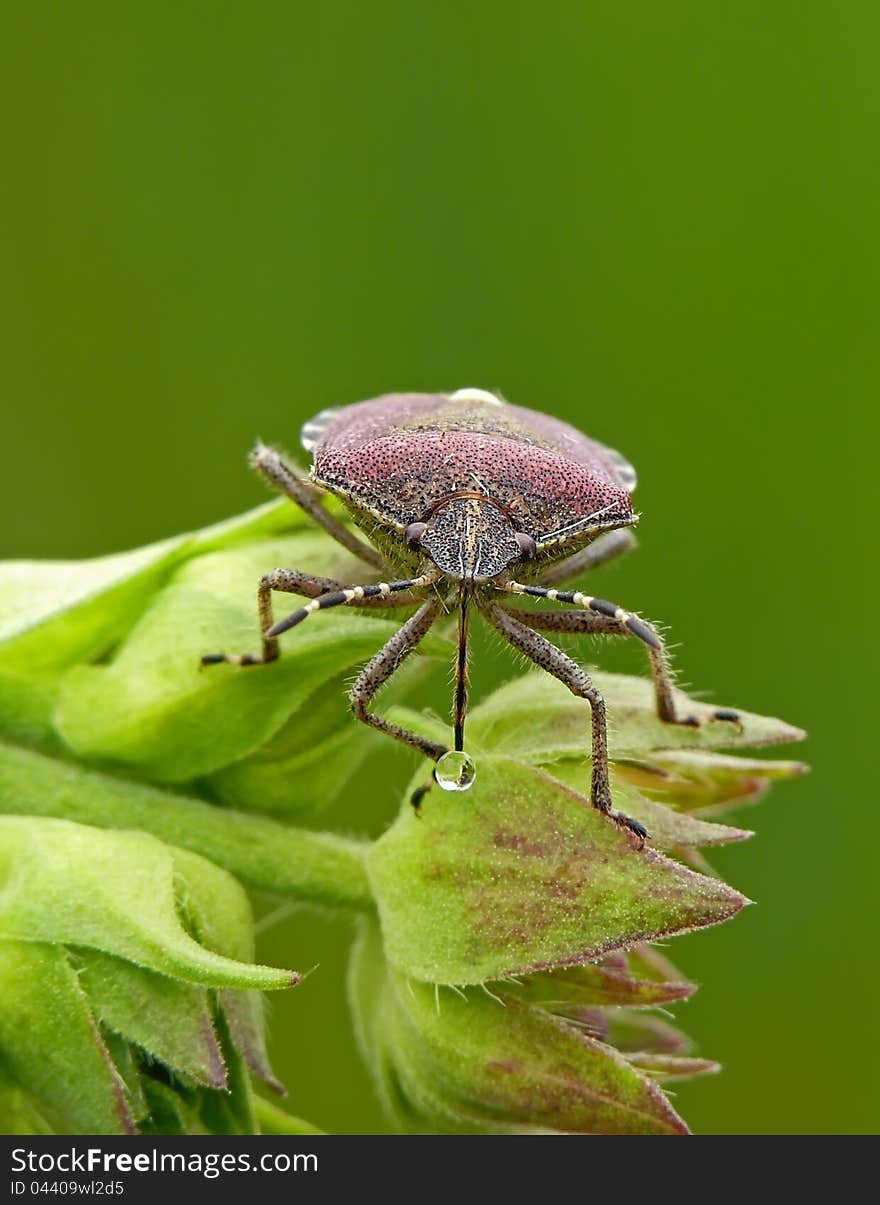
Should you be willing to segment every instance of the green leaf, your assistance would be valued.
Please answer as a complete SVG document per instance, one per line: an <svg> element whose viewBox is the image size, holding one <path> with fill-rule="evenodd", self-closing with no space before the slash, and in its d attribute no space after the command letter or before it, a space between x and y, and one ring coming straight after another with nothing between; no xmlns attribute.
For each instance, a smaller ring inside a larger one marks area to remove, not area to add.
<svg viewBox="0 0 880 1205"><path fill-rule="evenodd" d="M744 840L752 833L688 818L687 813L714 815L759 797L771 781L801 774L808 768L801 762L759 760L721 754L713 746L717 744L759 745L803 738L804 733L779 721L742 713L742 725L707 720L700 729L663 723L657 718L651 683L640 679L593 674L609 703L609 733L614 789L619 809L645 824L653 846L672 850ZM472 711L467 743L472 755L507 753L521 761L542 766L567 785L582 794L589 794L589 706L545 674L527 674L525 678L504 686ZM434 717L399 706L389 709L389 717L432 740L449 741L450 727ZM713 710L678 693L682 714L706 716ZM706 748L679 747L696 743Z"/></svg>
<svg viewBox="0 0 880 1205"><path fill-rule="evenodd" d="M157 591L169 571L192 555L303 525L301 513L284 500L277 500L196 533L180 535L132 551L80 561L11 561L0 565L0 666L33 676L83 661L112 646L129 627L149 597Z"/></svg>
<svg viewBox="0 0 880 1205"><path fill-rule="evenodd" d="M204 780L203 785L210 797L231 806L289 819L308 817L327 807L356 776L368 752L385 738L365 725L354 721L344 702L352 674L348 672L322 684L268 741L249 756L219 770ZM394 675L394 691L397 696L410 690L434 669L426 656L410 659ZM426 652L451 662L454 652L452 644L439 634L431 633L425 643ZM295 645L287 655L295 654Z"/></svg>
<svg viewBox="0 0 880 1205"><path fill-rule="evenodd" d="M222 1010L217 1016L217 1028L228 1076L228 1092L202 1091L198 1096L200 1117L208 1132L214 1134L256 1134L258 1130L254 1107L255 1098L245 1063L236 1047Z"/></svg>
<svg viewBox="0 0 880 1205"><path fill-rule="evenodd" d="M804 732L779 720L738 710L740 724L710 718L718 706L696 702L680 691L674 692L681 715L700 718L700 727L668 724L657 717L653 684L650 679L594 672L591 677L606 699L609 722L609 746L612 759L633 758L644 760L649 751L674 749L695 750L737 749L800 741ZM474 748L483 748L541 764L585 754L589 749L589 704L576 698L559 681L540 671L531 672L496 691L472 712L469 722L469 740Z"/></svg>
<svg viewBox="0 0 880 1205"><path fill-rule="evenodd" d="M84 561L5 562L0 567L0 666L32 675L57 670L94 655L111 646L121 635L147 599L155 592L185 544L187 537L177 537L128 552Z"/></svg>
<svg viewBox="0 0 880 1205"><path fill-rule="evenodd" d="M255 955L253 920L249 901L243 891L229 892L229 876L210 861L183 850L174 850L175 871L186 885L186 894L182 906L189 922L188 927L202 945L219 954L250 964ZM252 1073L281 1094L285 1090L272 1071L266 1049L262 994L256 991L227 990L220 993L220 1001L233 1044Z"/></svg>
<svg viewBox="0 0 880 1205"><path fill-rule="evenodd" d="M113 1090L126 1106L126 1128L133 1130L136 1118L144 1132L253 1133L256 1126L247 1066L281 1091L269 1068L264 1042L261 998L257 991L230 989L287 986L299 980L295 974L253 965L253 925L247 896L227 873L191 852L168 847L145 833L107 832L60 820L5 815L0 822L0 948L46 949L75 959L75 974L68 966L81 1011L88 1011L89 1046L81 1055L93 1064L83 1097L106 1096L106 1080L96 1076L94 1046L110 1071ZM65 1096L46 1111L22 1079L22 1091L55 1128L70 1133L70 1103ZM55 1013L51 984L35 983L32 993L42 1012ZM5 1000L0 1010L0 1062L6 1065L2 1040ZM204 987L221 987L216 997Z"/></svg>
<svg viewBox="0 0 880 1205"><path fill-rule="evenodd" d="M148 1065L141 1066L141 1081L146 1109L139 1131L145 1134L219 1134L230 1135L253 1134L258 1132L253 1093L243 1062L232 1041L221 1012L217 1019L217 1033L227 1071L228 1091L222 1091L190 1086L180 1081L168 1082L151 1074L152 1068Z"/></svg>
<svg viewBox="0 0 880 1205"><path fill-rule="evenodd" d="M651 1007L689 998L695 990L693 985L676 978L669 980L639 979L632 974L624 955L618 960L607 958L597 963L561 968L527 976L522 981L506 984L506 991L528 1003L540 1006L551 1012L561 1001L566 1008L610 1006Z"/></svg>
<svg viewBox="0 0 880 1205"><path fill-rule="evenodd" d="M717 881L692 872L649 849L638 850L628 836L561 783L539 769L506 758L481 755L475 785L466 795L448 796L435 788L425 799L419 817L408 806L368 854L368 868L380 914L388 959L413 979L450 984L472 984L553 966L574 965L594 960L607 951L728 919L747 902L741 895ZM418 901L418 925L413 920L414 901Z"/></svg>
<svg viewBox="0 0 880 1205"><path fill-rule="evenodd" d="M198 532L174 537L133 551L81 561L20 561L0 563L0 728L6 733L51 745L58 744L52 721L62 672L71 665L107 654L131 628L143 609L178 565L202 552L300 526L303 521L295 508L280 500Z"/></svg>
<svg viewBox="0 0 880 1205"><path fill-rule="evenodd" d="M135 1123L129 1106L124 1083L115 1068L95 1022L85 994L64 950L46 943L0 940L0 1060L5 1072L26 1094L31 1107L57 1132L87 1134L123 1134L135 1132Z"/></svg>
<svg viewBox="0 0 880 1205"><path fill-rule="evenodd" d="M704 816L724 813L732 807L758 801L773 781L799 776L809 769L803 762L747 758L705 750L655 750L650 756L650 764L642 763L618 764L618 775L633 783L652 798L670 804L680 811L694 812Z"/></svg>
<svg viewBox="0 0 880 1205"><path fill-rule="evenodd" d="M163 974L203 985L266 989L291 986L299 980L294 972L253 965L218 955L195 942L181 925L178 911L180 896L173 853L154 837L142 832L109 832L60 820L4 815L0 821L0 938L88 947L112 954ZM227 892L233 897L242 889L227 875ZM184 867L183 892L188 886Z"/></svg>
<svg viewBox="0 0 880 1205"><path fill-rule="evenodd" d="M612 775L615 806L625 814L641 822L648 829L650 846L666 850L672 850L690 846L712 846L745 840L753 835L750 831L705 821L647 798L638 791L620 780L620 775L616 773ZM585 803L589 804L589 765L582 760L576 761L567 760L553 763L550 772L554 778L581 795Z"/></svg>
<svg viewBox="0 0 880 1205"><path fill-rule="evenodd" d="M676 1081L719 1072L722 1066L714 1061L691 1056L682 1057L670 1055L640 1052L627 1055L627 1059L632 1066L662 1082Z"/></svg>
<svg viewBox="0 0 880 1205"><path fill-rule="evenodd" d="M341 676L322 684L286 722L277 733L249 756L219 770L206 779L204 784L211 797L227 805L285 818L299 818L313 815L327 806L355 776L378 735L346 713L340 723L340 713L345 696L346 676Z"/></svg>
<svg viewBox="0 0 880 1205"><path fill-rule="evenodd" d="M381 947L375 936L365 935L354 949L350 985L353 1008L363 1017L358 1027L370 1064L398 1105L395 1116L406 1129L436 1132L534 1132L616 1134L680 1134L688 1131L663 1094L621 1054L561 1019L517 999L475 989L454 992L408 981L403 974L381 964Z"/></svg>
<svg viewBox="0 0 880 1205"><path fill-rule="evenodd" d="M601 1037L626 1054L642 1053L685 1055L691 1051L693 1044L687 1035L664 1019L655 1015L632 1011L624 1008L604 1011L605 1023Z"/></svg>
<svg viewBox="0 0 880 1205"><path fill-rule="evenodd" d="M75 959L81 984L96 1015L104 1025L140 1048L152 1058L180 1074L188 1076L209 1087L226 1088L226 1071L206 991L96 950L82 949Z"/></svg>

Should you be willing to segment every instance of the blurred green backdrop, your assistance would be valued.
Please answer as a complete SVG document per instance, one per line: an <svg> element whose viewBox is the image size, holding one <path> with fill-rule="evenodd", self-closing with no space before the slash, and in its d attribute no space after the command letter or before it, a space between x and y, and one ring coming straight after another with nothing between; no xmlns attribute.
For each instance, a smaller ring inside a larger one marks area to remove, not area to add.
<svg viewBox="0 0 880 1205"><path fill-rule="evenodd" d="M4 187L1 194L3 467L0 482L3 556L74 556L109 552L220 518L266 497L243 460L254 435L294 446L300 423L318 408L394 389L498 388L512 400L552 411L625 451L640 469L641 551L603 574L601 592L669 623L684 680L722 702L782 715L810 729L811 778L777 789L753 819L759 838L716 857L721 870L759 905L720 929L673 943L672 955L705 986L680 1016L725 1073L678 1090L677 1103L698 1132L842 1132L877 1130L876 807L865 752L878 664L871 623L878 573L867 517L876 498L878 229L879 8L875 3L744 0L501 2L111 2L8 4L0 21ZM342 987L347 924L302 913L265 930L263 956L319 970L289 999L273 1000L274 1053L295 1110L332 1129L375 1131L383 1126L350 1037ZM343 827L377 832L393 811L412 764L394 748L376 754L360 793L332 813ZM475 667L478 692L512 672L513 664L491 643ZM433 705L445 707L446 673L438 670ZM610 663L641 667L637 652Z"/></svg>

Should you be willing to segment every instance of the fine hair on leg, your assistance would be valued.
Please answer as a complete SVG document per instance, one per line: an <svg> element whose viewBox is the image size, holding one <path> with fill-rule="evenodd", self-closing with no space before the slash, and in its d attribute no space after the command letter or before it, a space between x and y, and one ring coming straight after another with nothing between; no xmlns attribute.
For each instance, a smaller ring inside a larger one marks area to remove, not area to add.
<svg viewBox="0 0 880 1205"><path fill-rule="evenodd" d="M615 617L598 614L587 611L535 610L503 608L531 629L577 635L603 635L641 638L638 634ZM660 648L643 640L649 659L655 690L657 715L666 722L693 725L695 720L679 718L676 711L672 678L665 648L659 635L655 634Z"/></svg>
<svg viewBox="0 0 880 1205"><path fill-rule="evenodd" d="M634 549L637 543L635 536L627 529L618 529L602 534L586 547L546 569L539 579L539 585L550 586L573 580L582 574L593 570L613 559Z"/></svg>
<svg viewBox="0 0 880 1205"><path fill-rule="evenodd" d="M379 569L385 568L385 562L377 550L359 538L331 515L322 504L320 492L299 468L287 464L276 450L258 442L250 455L250 462L253 468L277 488L284 492L304 510L338 542L365 562Z"/></svg>
<svg viewBox="0 0 880 1205"><path fill-rule="evenodd" d="M406 592L432 584L434 577L431 573L397 582L383 582L359 586L346 587L330 579L302 573L296 570L279 568L265 575L258 585L258 610L262 642L262 654L206 654L200 659L203 665L230 663L245 667L269 663L279 657L278 636L301 622L316 611L340 605L352 605L365 608L410 605L422 599ZM273 591L305 595L313 600L278 622L274 621L271 595Z"/></svg>
<svg viewBox="0 0 880 1205"><path fill-rule="evenodd" d="M364 723L416 749L435 762L449 751L448 747L425 738L370 711L369 706L377 692L392 676L403 662L417 647L438 617L445 611L442 600L435 597L426 601L390 638L383 647L365 666L351 688L349 698L354 715Z"/></svg>
<svg viewBox="0 0 880 1205"><path fill-rule="evenodd" d="M598 810L606 814L619 825L631 831L643 842L647 834L642 825L613 808L609 776L605 699L593 684L589 674L566 654L537 632L520 622L511 612L496 604L490 604L483 612L487 618L508 641L535 664L557 678L575 695L586 700L591 708L591 742L592 752L591 801Z"/></svg>
<svg viewBox="0 0 880 1205"><path fill-rule="evenodd" d="M499 587L514 594L524 594L586 609L573 612L540 610L536 611L505 608L532 629L574 634L625 635L636 637L645 645L648 653L655 690L657 714L664 722L697 728L701 721L694 715L681 716L677 711L672 677L666 645L653 625L613 603L575 591L562 591L508 581ZM727 709L718 709L708 718L740 724L738 712Z"/></svg>

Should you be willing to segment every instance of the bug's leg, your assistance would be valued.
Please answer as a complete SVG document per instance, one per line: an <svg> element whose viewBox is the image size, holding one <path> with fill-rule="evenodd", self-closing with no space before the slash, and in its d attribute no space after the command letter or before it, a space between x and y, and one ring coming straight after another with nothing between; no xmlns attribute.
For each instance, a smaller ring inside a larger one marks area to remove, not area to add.
<svg viewBox="0 0 880 1205"><path fill-rule="evenodd" d="M618 607L613 603L577 592L560 591L508 582L504 588L516 594L527 594L587 609L576 612L530 611L516 611L517 617L530 628L572 633L620 635L629 635L641 640L647 648L655 690L658 716L667 723L696 727L701 723L694 715L682 716L677 711L668 656L664 642L654 627L637 616ZM711 718L737 723L739 719L737 713L727 710L717 710Z"/></svg>
<svg viewBox="0 0 880 1205"><path fill-rule="evenodd" d="M636 636L637 634L614 617L583 611L531 611L510 609L510 613L531 629L535 630L574 634ZM680 720L676 713L671 675L667 657L660 636L656 636L659 648L643 639L648 653L655 690L658 716L667 722L682 723L692 727L696 721L690 719Z"/></svg>
<svg viewBox="0 0 880 1205"><path fill-rule="evenodd" d="M586 671L543 636L519 621L511 612L500 606L491 604L483 610L487 618L510 643L532 661L558 679L575 695L588 701L591 709L592 755L591 801L596 808L610 817L615 823L633 832L642 845L647 835L646 829L636 821L613 809L609 773L605 703L602 695L595 687Z"/></svg>
<svg viewBox="0 0 880 1205"><path fill-rule="evenodd" d="M203 665L226 663L247 666L270 663L279 657L278 637L281 633L297 625L315 611L334 606L348 604L360 607L399 606L413 600L408 592L429 585L435 579L431 573L418 578L359 586L345 587L329 579L301 573L295 570L276 569L262 578L258 587L258 609L262 639L262 654L206 654L200 659ZM299 594L311 597L312 601L278 622L274 621L271 595L272 591Z"/></svg>
<svg viewBox="0 0 880 1205"><path fill-rule="evenodd" d="M330 515L322 504L320 492L316 489L301 470L286 463L277 451L259 442L250 454L250 463L255 469L300 506L337 541L362 560L378 568L384 568L385 562L377 550L359 538Z"/></svg>
<svg viewBox="0 0 880 1205"><path fill-rule="evenodd" d="M369 710L369 706L378 690L394 673L400 665L416 648L443 610L443 603L435 597L423 603L415 614L410 617L363 669L351 688L349 696L352 709L357 718L372 727L416 749L434 761L448 752L448 747L429 740L385 719Z"/></svg>
<svg viewBox="0 0 880 1205"><path fill-rule="evenodd" d="M547 569L539 578L540 585L550 586L575 579L581 574L592 570L614 558L630 551L637 546L635 537L628 529L619 529L603 534L586 547L571 556Z"/></svg>

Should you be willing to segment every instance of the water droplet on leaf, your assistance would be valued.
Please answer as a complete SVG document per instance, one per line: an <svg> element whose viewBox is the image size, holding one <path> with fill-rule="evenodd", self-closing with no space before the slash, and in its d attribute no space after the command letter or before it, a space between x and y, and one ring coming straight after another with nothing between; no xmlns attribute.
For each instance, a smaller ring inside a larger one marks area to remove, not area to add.
<svg viewBox="0 0 880 1205"><path fill-rule="evenodd" d="M450 751L437 760L434 771L435 780L444 791L466 791L472 786L476 775L476 767L472 758L464 752Z"/></svg>

